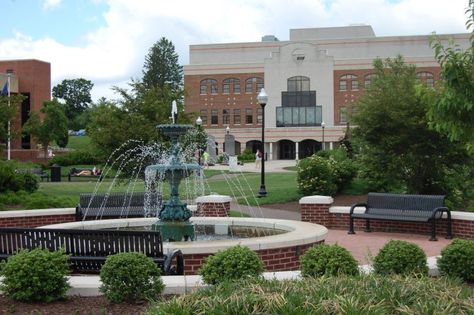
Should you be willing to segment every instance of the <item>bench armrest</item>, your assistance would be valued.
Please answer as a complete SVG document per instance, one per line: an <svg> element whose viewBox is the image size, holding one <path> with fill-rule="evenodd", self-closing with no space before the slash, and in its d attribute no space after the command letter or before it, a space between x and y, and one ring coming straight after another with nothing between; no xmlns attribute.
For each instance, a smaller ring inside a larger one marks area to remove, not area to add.
<svg viewBox="0 0 474 315"><path fill-rule="evenodd" d="M76 221L82 221L83 216L82 209L80 203L78 203L76 207L75 213L76 219Z"/></svg>
<svg viewBox="0 0 474 315"><path fill-rule="evenodd" d="M350 209L350 215L352 215L354 211L355 208L358 207L365 207L367 210L367 204L365 203L355 203L357 204L353 204Z"/></svg>
<svg viewBox="0 0 474 315"><path fill-rule="evenodd" d="M444 211L445 212L446 212L449 219L451 216L450 210L446 207L438 207L433 210L432 211L430 218L431 219L435 219L437 213L441 212L441 217Z"/></svg>
<svg viewBox="0 0 474 315"><path fill-rule="evenodd" d="M163 269L165 274L178 275L183 275L184 273L184 259L181 250L177 249L176 249L170 253L167 254L164 262L164 266ZM173 267L172 264L174 258L176 258L176 267Z"/></svg>

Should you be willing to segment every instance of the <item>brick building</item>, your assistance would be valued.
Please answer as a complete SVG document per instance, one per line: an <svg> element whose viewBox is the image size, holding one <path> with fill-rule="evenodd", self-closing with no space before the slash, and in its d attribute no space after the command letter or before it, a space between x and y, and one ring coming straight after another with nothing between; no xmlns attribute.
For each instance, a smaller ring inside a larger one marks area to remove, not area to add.
<svg viewBox="0 0 474 315"><path fill-rule="evenodd" d="M21 136L21 127L27 120L31 111L38 111L43 107L43 102L51 100L51 68L50 63L32 59L28 60L12 60L0 61L0 86L4 87L10 75L10 94L20 93L26 97L24 101L20 104L12 104L12 106L17 106L16 120L11 122L11 128L13 137L11 139L11 158L17 160L38 161L42 160L42 151L37 150L36 143L28 136ZM6 143L2 154L3 159L7 157Z"/></svg>
<svg viewBox="0 0 474 315"><path fill-rule="evenodd" d="M221 153L227 125L236 140L236 155L246 148L255 149L260 146L262 113L256 98L262 86L268 95L268 103L265 109L265 151L270 159L301 159L323 148L334 148L343 136L349 114L357 110L354 104L370 83L373 71L372 62L378 57L383 59L401 54L407 63L416 65L418 78L429 86L434 86L440 75L439 65L434 58L434 50L429 46L430 35L377 37L370 25L354 25L356 26L305 29L291 29L289 41L280 41L273 36L264 36L261 42L194 45L190 46L190 63L184 67L184 83L188 93L185 102L185 111L198 113L203 121L203 125L214 139ZM449 34L440 36L444 39L451 38L462 47L469 47L469 34Z"/></svg>

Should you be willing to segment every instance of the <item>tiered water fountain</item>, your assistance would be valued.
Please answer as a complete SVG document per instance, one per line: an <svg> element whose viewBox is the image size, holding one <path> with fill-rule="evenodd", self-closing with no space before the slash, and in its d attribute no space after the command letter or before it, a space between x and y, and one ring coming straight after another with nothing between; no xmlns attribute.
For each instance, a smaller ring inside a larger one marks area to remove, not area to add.
<svg viewBox="0 0 474 315"><path fill-rule="evenodd" d="M194 225L189 220L192 215L191 210L187 208L187 204L182 202L179 197L179 186L182 179L190 176L192 172L202 168L196 163L184 163L179 159L180 151L178 140L180 136L184 135L189 129L194 128L190 125L166 124L164 125L159 125L158 128L162 134L171 138L171 158L168 164L151 165L146 167L145 172L145 179L147 182L156 180L156 178L163 178L170 184L170 196L169 200L165 201L159 215L160 220L152 225L152 229L160 231L164 240L174 241L191 240L195 239Z"/></svg>

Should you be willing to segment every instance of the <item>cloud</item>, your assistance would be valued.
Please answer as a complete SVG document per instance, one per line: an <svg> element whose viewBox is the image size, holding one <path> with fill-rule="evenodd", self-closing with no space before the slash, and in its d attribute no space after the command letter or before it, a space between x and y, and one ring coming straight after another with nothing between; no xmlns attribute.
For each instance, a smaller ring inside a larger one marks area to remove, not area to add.
<svg viewBox="0 0 474 315"><path fill-rule="evenodd" d="M59 6L61 4L62 0L44 0L43 4L43 8L44 10L48 10Z"/></svg>
<svg viewBox="0 0 474 315"><path fill-rule="evenodd" d="M93 81L95 85L93 92L94 99L104 96L113 97L110 87L117 85L123 86L130 78L141 77L144 58L151 46L164 35L173 42L180 57L180 63L187 64L189 59L189 44L260 41L262 35L274 34L281 40L288 40L289 28L299 28L341 26L356 23L363 23L372 25L377 36L428 34L434 31L438 33L455 33L464 32L466 0L401 0L397 1L377 0L360 0L356 1L336 0L301 0L296 2L288 0L263 0L259 1L245 0L223 1L219 0L195 1L176 0L172 1L158 0L107 0L108 9L104 16L105 22L104 26L84 35L81 46L68 46L59 42L53 38L43 38L34 40L26 34L17 33L11 38L0 40L0 59L35 58L51 62L53 86L63 79L82 77ZM61 0L46 0L44 6L53 7L61 4Z"/></svg>

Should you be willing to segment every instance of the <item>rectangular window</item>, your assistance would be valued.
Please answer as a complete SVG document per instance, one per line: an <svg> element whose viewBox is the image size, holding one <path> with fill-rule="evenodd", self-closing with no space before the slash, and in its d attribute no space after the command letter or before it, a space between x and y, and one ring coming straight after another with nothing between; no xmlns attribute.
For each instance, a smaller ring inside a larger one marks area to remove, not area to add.
<svg viewBox="0 0 474 315"><path fill-rule="evenodd" d="M261 89L265 87L264 86L263 80L259 81L260 80L257 80L256 89L257 89L257 93L260 93Z"/></svg>
<svg viewBox="0 0 474 315"><path fill-rule="evenodd" d="M224 84L223 87L223 94L229 94L230 92L230 84Z"/></svg>
<svg viewBox="0 0 474 315"><path fill-rule="evenodd" d="M218 89L216 84L212 84L214 85L211 85L211 94L216 94L218 93Z"/></svg>
<svg viewBox="0 0 474 315"><path fill-rule="evenodd" d="M340 81L339 82L339 90L342 91L347 91L347 81L343 80L342 80Z"/></svg>
<svg viewBox="0 0 474 315"><path fill-rule="evenodd" d="M205 108L204 110L200 110L200 116L202 120L202 124L203 126L207 126L207 111Z"/></svg>
<svg viewBox="0 0 474 315"><path fill-rule="evenodd" d="M211 109L211 125L217 125L218 123L218 111L217 109L213 109L212 111Z"/></svg>
<svg viewBox="0 0 474 315"><path fill-rule="evenodd" d="M263 112L262 108L257 108L257 124L262 124L263 118Z"/></svg>
<svg viewBox="0 0 474 315"><path fill-rule="evenodd" d="M245 90L246 93L252 93L253 87L253 83L251 79L250 79L246 81L246 85Z"/></svg>
<svg viewBox="0 0 474 315"><path fill-rule="evenodd" d="M240 81L234 81L234 93L236 94L240 94Z"/></svg>
<svg viewBox="0 0 474 315"><path fill-rule="evenodd" d="M341 107L340 110L340 123L347 123L347 108L345 107Z"/></svg>
<svg viewBox="0 0 474 315"><path fill-rule="evenodd" d="M230 110L228 109L223 109L223 122L221 122L225 125L229 125L230 123Z"/></svg>
<svg viewBox="0 0 474 315"><path fill-rule="evenodd" d="M358 80L352 80L351 84L352 86L352 90L357 90L359 89Z"/></svg>
<svg viewBox="0 0 474 315"><path fill-rule="evenodd" d="M248 124L253 124L253 110L248 108L246 110L246 114L245 123Z"/></svg>
<svg viewBox="0 0 474 315"><path fill-rule="evenodd" d="M241 110L239 109L234 109L233 113L234 117L234 124L236 125L240 125L241 123Z"/></svg>
<svg viewBox="0 0 474 315"><path fill-rule="evenodd" d="M207 85L201 85L200 88L200 94L203 95L207 94Z"/></svg>

